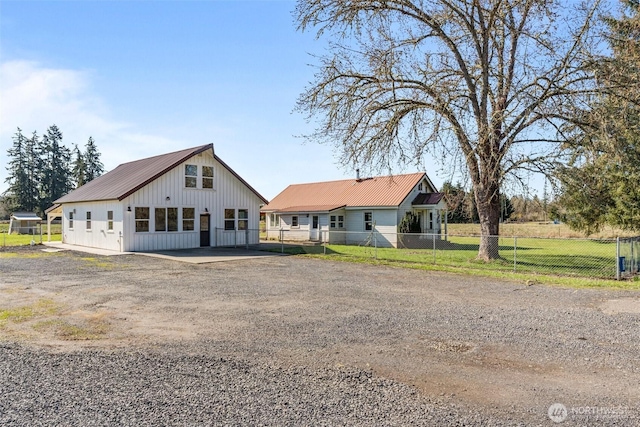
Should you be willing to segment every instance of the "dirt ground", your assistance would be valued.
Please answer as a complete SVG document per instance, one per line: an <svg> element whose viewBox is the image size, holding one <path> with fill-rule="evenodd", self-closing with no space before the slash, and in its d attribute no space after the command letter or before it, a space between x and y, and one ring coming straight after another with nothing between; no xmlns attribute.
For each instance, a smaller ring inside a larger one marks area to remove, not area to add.
<svg viewBox="0 0 640 427"><path fill-rule="evenodd" d="M547 413L550 404L559 403L574 409L576 422L591 421L581 408L626 408L617 415L624 425L638 425L640 412L640 294L628 291L580 290L396 268L345 263L299 257L275 257L197 265L137 255L102 257L67 251L47 253L38 248L23 248L18 252L0 251L0 341L18 342L56 352L76 352L87 348L108 350L157 348L168 343L181 345L188 354L204 353L268 363L273 366L337 367L346 366L372 371L376 375L410 385L431 402L445 401L472 410L498 414L518 422L552 425Z"/></svg>

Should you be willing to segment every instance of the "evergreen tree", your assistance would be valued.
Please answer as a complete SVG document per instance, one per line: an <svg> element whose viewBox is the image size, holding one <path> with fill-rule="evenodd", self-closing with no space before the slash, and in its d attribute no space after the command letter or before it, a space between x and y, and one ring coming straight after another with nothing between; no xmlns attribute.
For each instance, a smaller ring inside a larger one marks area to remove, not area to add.
<svg viewBox="0 0 640 427"><path fill-rule="evenodd" d="M62 145L62 133L56 125L53 125L48 128L46 133L41 140L40 151L43 157L43 172L41 175L42 179L40 207L42 212L52 205L55 200L61 197L70 191L72 187L72 175L70 167L71 157L71 153L69 149Z"/></svg>
<svg viewBox="0 0 640 427"><path fill-rule="evenodd" d="M73 152L74 158L73 163L72 176L76 186L76 188L80 187L87 182L86 178L87 174L87 166L85 161L85 157L80 151L76 144Z"/></svg>
<svg viewBox="0 0 640 427"><path fill-rule="evenodd" d="M84 160L86 169L85 183L89 182L98 177L104 173L104 166L100 160L100 154L94 141L90 136L85 148Z"/></svg>
<svg viewBox="0 0 640 427"><path fill-rule="evenodd" d="M613 55L598 62L595 66L603 96L594 100L589 110L581 112L577 119L573 138L569 142L574 148L573 159L569 166L558 170L557 176L561 186L559 201L564 208L562 219L573 228L589 234L596 232L606 224L632 230L640 230L640 131L640 3L636 0L625 0L626 9L620 18L606 18L609 29L609 41Z"/></svg>
<svg viewBox="0 0 640 427"><path fill-rule="evenodd" d="M29 205L28 194L25 192L28 186L27 181L25 150L26 139L23 135L21 129L17 128L16 134L12 137L13 143L12 147L7 151L9 159L7 170L9 174L5 181L10 185L5 194L10 211L11 210L27 210Z"/></svg>

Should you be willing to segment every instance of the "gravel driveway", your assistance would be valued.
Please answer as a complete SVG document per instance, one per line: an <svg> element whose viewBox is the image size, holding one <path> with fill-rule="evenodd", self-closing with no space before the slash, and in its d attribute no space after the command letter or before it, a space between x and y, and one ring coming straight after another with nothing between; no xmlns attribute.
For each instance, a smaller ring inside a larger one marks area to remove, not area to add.
<svg viewBox="0 0 640 427"><path fill-rule="evenodd" d="M539 425L556 425L548 414L549 406L558 403L552 415L564 425L640 425L640 293L626 291L580 290L378 266L345 263L299 257L278 257L198 265L135 255L112 257L90 256L74 252L44 253L38 248L24 248L14 257L0 251L0 425Z"/></svg>

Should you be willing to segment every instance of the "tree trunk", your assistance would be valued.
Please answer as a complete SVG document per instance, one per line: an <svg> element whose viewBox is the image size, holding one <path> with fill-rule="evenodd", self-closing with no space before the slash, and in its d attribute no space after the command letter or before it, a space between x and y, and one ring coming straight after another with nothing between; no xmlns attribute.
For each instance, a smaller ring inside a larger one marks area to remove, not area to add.
<svg viewBox="0 0 640 427"><path fill-rule="evenodd" d="M486 261L494 260L500 258L499 251L499 232L500 210L500 200L499 185L496 183L487 183L476 187L475 196L481 231L481 235L478 255L478 259Z"/></svg>

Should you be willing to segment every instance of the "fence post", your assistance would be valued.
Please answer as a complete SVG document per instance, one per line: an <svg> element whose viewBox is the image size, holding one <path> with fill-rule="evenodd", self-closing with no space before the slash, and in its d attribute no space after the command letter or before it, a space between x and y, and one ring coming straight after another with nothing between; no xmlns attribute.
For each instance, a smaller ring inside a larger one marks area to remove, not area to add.
<svg viewBox="0 0 640 427"><path fill-rule="evenodd" d="M326 255L326 247L327 243L325 239L324 233L321 229L320 233L320 237L322 241L323 245L323 255Z"/></svg>
<svg viewBox="0 0 640 427"><path fill-rule="evenodd" d="M514 273L516 272L517 268L517 238L518 237L514 236L514 250L513 248L514 254L514 265L513 269Z"/></svg>
<svg viewBox="0 0 640 427"><path fill-rule="evenodd" d="M616 265L616 280L620 280L621 275L620 266L620 237L616 237L616 257L615 261Z"/></svg>
<svg viewBox="0 0 640 427"><path fill-rule="evenodd" d="M435 266L436 262L436 244L435 240L436 236L435 234L432 234L433 248L433 263Z"/></svg>
<svg viewBox="0 0 640 427"><path fill-rule="evenodd" d="M248 251L249 247L249 230L248 227L245 231L245 238L246 248Z"/></svg>
<svg viewBox="0 0 640 427"><path fill-rule="evenodd" d="M377 254L377 235L374 229L373 233L374 241L374 249L375 257L376 261L378 259Z"/></svg>
<svg viewBox="0 0 640 427"><path fill-rule="evenodd" d="M279 236L281 244L281 253L284 253L284 248L283 233L283 229L280 229L279 232Z"/></svg>

